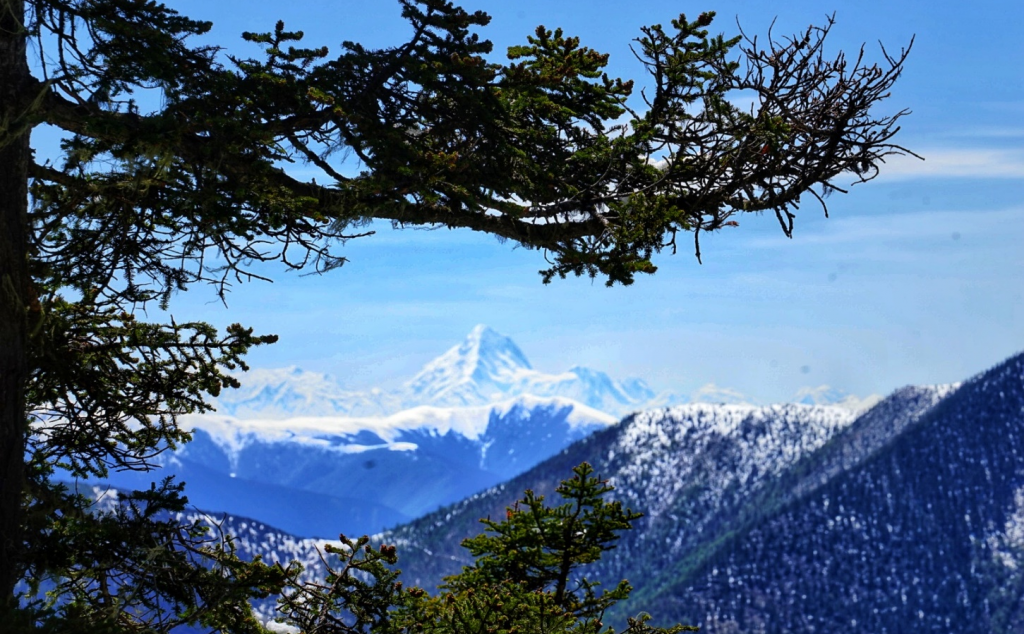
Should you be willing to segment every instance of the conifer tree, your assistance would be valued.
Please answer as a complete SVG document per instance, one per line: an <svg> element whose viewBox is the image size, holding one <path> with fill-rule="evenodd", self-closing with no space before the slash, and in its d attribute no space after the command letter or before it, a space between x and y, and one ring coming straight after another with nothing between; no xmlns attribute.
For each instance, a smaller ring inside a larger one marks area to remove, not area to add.
<svg viewBox="0 0 1024 634"><path fill-rule="evenodd" d="M628 597L631 588L625 579L611 590L599 592L599 583L588 581L581 570L615 547L619 535L641 516L603 497L613 489L594 475L591 465L583 462L556 490L564 503L549 507L543 497L526 490L524 498L507 509L504 521L483 520L485 533L462 542L476 560L460 573L446 578L438 594L432 595L419 588L403 588L396 566L398 559L395 547L383 544L374 550L366 537L354 541L343 537L342 547L329 547L328 552L338 557L339 563L331 568L325 583L316 582L300 585L280 601L285 620L305 634L505 634L548 633L615 634L614 628L601 621L606 610ZM647 614L628 621L628 634L676 634L698 628L680 625L665 629L649 626Z"/></svg>
<svg viewBox="0 0 1024 634"><path fill-rule="evenodd" d="M125 509L97 513L86 497L57 483L57 468L71 477L102 477L111 469L149 469L155 456L189 439L177 417L210 409L206 399L233 385L249 348L275 340L238 325L221 332L200 321L147 322L146 306L170 307L175 294L206 282L223 294L233 285L260 277L252 265L273 260L288 268L326 272L345 263L335 249L345 240L369 234L371 221L480 230L546 253L545 281L568 275L601 276L611 285L655 270L651 257L689 231L697 248L701 234L731 226L741 214L771 211L789 236L802 195L822 200L843 174L870 181L885 157L907 151L892 142L902 113L876 114L903 67L906 51L875 64L822 54L830 23L787 39L765 41L709 35L712 13L642 30L635 53L650 74L638 106L632 105L633 83L604 75L607 57L557 29L539 28L501 62L478 33L490 19L442 0L399 0L413 33L406 41L378 50L348 41L337 51L301 45L302 34L279 23L267 33L243 33L254 57L232 56L191 39L211 29L154 0L0 0L0 622L89 631L162 631L183 622L235 629L255 628L244 597L280 589L287 572L258 562L246 564L192 527L165 523L185 504L180 489L169 482L136 495ZM62 132L60 147L35 154L29 136L41 125ZM301 161L322 171L320 182L299 180L286 167ZM756 98L748 111L728 101L736 90ZM357 172L343 170L338 157L348 154L360 164Z"/></svg>

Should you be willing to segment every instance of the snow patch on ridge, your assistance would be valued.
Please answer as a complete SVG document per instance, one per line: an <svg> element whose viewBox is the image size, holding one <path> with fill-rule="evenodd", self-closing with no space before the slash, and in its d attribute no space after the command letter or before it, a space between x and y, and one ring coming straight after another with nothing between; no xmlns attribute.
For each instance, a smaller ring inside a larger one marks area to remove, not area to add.
<svg viewBox="0 0 1024 634"><path fill-rule="evenodd" d="M618 456L625 465L610 480L616 491L613 495L646 511L652 518L660 515L671 501L687 483L702 482L705 488L701 495L704 502L713 506L720 503L734 487L773 477L801 457L820 447L837 432L851 424L857 416L851 411L835 406L785 404L762 406L695 403L666 409L643 412L623 423L624 427L609 452L609 459ZM699 523L690 530L703 530Z"/></svg>
<svg viewBox="0 0 1024 634"><path fill-rule="evenodd" d="M299 443L345 453L353 453L385 448L395 451L411 451L417 449L414 443L398 441L399 434L406 431L425 430L432 435L442 436L451 432L472 440L479 440L486 431L493 415L506 416L516 409L530 411L545 408L570 411L566 419L571 429L592 426L608 426L618 422L614 416L561 397L546 398L526 395L489 405L455 408L420 406L382 417L302 416L286 418L244 418L215 414L183 416L184 427L205 431L232 461L245 447L254 442L271 443L280 442ZM353 437L368 430L384 442L374 445L355 441Z"/></svg>

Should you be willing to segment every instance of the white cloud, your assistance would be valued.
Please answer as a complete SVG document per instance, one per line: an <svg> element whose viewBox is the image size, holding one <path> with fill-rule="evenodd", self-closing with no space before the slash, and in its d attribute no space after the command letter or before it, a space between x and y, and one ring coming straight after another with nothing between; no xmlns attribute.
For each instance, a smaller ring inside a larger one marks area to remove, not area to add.
<svg viewBox="0 0 1024 634"><path fill-rule="evenodd" d="M1015 150L975 148L967 149L935 148L931 149L915 150L926 159L920 160L912 156L901 156L890 158L882 168L879 180L902 180L916 178L1024 178L1024 151Z"/></svg>

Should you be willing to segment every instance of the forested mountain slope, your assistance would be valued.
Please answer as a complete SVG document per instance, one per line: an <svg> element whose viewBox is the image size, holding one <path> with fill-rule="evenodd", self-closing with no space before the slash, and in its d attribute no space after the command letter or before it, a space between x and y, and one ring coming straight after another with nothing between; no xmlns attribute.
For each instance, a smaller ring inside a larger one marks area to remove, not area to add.
<svg viewBox="0 0 1024 634"><path fill-rule="evenodd" d="M767 407L692 405L640 413L580 441L513 480L385 534L382 539L396 542L408 581L430 586L468 561L458 542L482 529L477 518L498 515L527 488L548 494L573 465L586 460L616 487L613 496L646 515L589 574L609 584L625 577L637 588L633 599L610 617L616 621L643 609L666 621L701 624L706 632L822 632L869 622L868 631L929 631L935 624L982 617L989 629L999 630L1024 584L1024 573L1016 573L1024 545L1024 448L1018 445L1023 422L1022 355L961 386L905 387L857 418L836 408L791 405ZM980 612L958 608L979 601ZM907 593L914 588L920 599L915 604ZM904 579L886 586L880 579ZM890 474L878 465L894 465Z"/></svg>
<svg viewBox="0 0 1024 634"><path fill-rule="evenodd" d="M853 422L854 415L841 408L824 406L784 405L765 407L734 405L693 404L639 413L573 444L554 457L510 481L385 534L383 538L399 545L400 563L410 582L433 586L444 575L456 572L468 559L458 543L481 530L478 518L503 515L504 509L528 488L548 495L576 464L587 461L616 488L612 495L646 516L621 540L619 548L606 555L596 570L599 579L651 577L659 572L674 553L690 552L725 526L731 526L748 499L777 478L788 467L820 447ZM657 542L658 550L652 552L646 544Z"/></svg>
<svg viewBox="0 0 1024 634"><path fill-rule="evenodd" d="M853 467L837 470L827 482L776 512L723 539L716 549L691 555L641 590L632 607L658 605L658 618L687 620L705 625L707 632L829 632L850 629L879 633L928 632L1024 632L1024 362L1022 354L969 381L887 444ZM828 460L812 462L824 472Z"/></svg>

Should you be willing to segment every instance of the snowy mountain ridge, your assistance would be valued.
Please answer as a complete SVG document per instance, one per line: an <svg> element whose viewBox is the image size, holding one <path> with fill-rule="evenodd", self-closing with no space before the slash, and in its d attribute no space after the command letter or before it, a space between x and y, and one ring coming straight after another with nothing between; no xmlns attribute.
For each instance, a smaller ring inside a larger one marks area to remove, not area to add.
<svg viewBox="0 0 1024 634"><path fill-rule="evenodd" d="M683 405L698 413L711 406L685 405L689 397L671 393L656 394L640 379L615 380L603 372L579 366L555 375L535 370L521 349L509 338L485 326L477 326L464 341L433 360L398 390L347 391L330 375L290 368L255 370L239 377L243 387L222 393L215 413L184 417L182 424L193 430L193 441L162 458L163 472L148 474L111 474L110 483L127 488L147 488L149 480L171 475L189 483L189 495L198 506L256 518L301 536L330 536L340 529L348 533L375 532L456 501L522 473L588 435L614 426L621 416L634 412ZM739 403L745 398L733 390L707 386L694 396L702 400ZM823 402L838 395L824 386L807 397ZM840 418L853 414L834 408Z"/></svg>
<svg viewBox="0 0 1024 634"><path fill-rule="evenodd" d="M600 561L588 568L588 578L608 585L627 578L635 587L631 600L605 617L614 624L642 611L657 615L661 624L688 622L714 634L737 634L838 631L842 622L872 622L871 632L1023 632L1024 616L1013 629L969 627L975 623L991 624L1020 605L1024 563L1020 455L1024 357L1009 372L999 368L965 384L905 387L859 415L837 406L798 404L767 406L696 404L641 412L580 441L514 479L377 536L381 542L397 544L407 581L429 588L472 561L460 541L481 531L478 517L498 517L526 488L548 497L573 466L586 460L614 489L609 495L643 516ZM927 627L916 627L921 615L937 615ZM939 620L960 619L956 627L936 628ZM908 454L921 454L922 460L908 461ZM1002 607L987 613L988 602ZM846 620L833 617L838 609Z"/></svg>
<svg viewBox="0 0 1024 634"><path fill-rule="evenodd" d="M218 412L241 418L286 418L298 416L335 416L370 417L387 415L403 408L403 401L398 395L378 389L363 391L344 390L336 378L328 374L306 371L294 366L268 369L258 368L237 376L241 384L239 388L223 392L215 402Z"/></svg>
<svg viewBox="0 0 1024 634"><path fill-rule="evenodd" d="M516 385L529 380L529 376L536 373L523 353L512 340L483 325L477 325L464 341L430 362L404 386L408 398L415 401L452 405L476 405L483 401L500 399L513 390Z"/></svg>
<svg viewBox="0 0 1024 634"><path fill-rule="evenodd" d="M217 401L218 414L243 419L287 419L316 416L362 418L386 418L404 410L425 406L452 408L488 406L525 396L564 398L618 418L640 410L674 406L692 402L740 404L759 404L736 390L709 384L688 395L674 392L655 393L646 382L638 378L614 379L604 372L577 365L563 372L551 374L534 369L527 357L512 339L484 325L477 325L463 341L429 362L414 376L396 390L347 391L333 376L294 368L258 369L239 376L242 388L224 392ZM877 395L861 399L825 385L800 389L793 401L806 404L837 405L853 411L863 411L881 399Z"/></svg>
<svg viewBox="0 0 1024 634"><path fill-rule="evenodd" d="M576 440L616 423L617 418L565 398L523 396L484 406L447 408L423 406L380 417L314 416L283 418L246 418L220 414L183 417L182 424L192 430L192 441L157 458L162 467L153 472L112 472L105 481L123 489L146 489L150 482L171 476L187 483L189 500L198 507L256 518L301 537L328 537L341 532L354 535L376 532L470 495L530 468Z"/></svg>
<svg viewBox="0 0 1024 634"><path fill-rule="evenodd" d="M421 406L404 410L388 416L374 417L320 416L300 416L288 418L241 418L233 416L204 414L183 417L183 426L204 431L233 462L247 445L257 442L272 443L294 443L341 453L360 453L373 450L415 451L418 445L401 439L406 432L420 431L436 437L452 432L470 441L476 441L486 434L491 421L509 416L514 410L531 411L542 409L566 410L565 418L570 430L584 433L618 422L615 417L565 398L525 395L491 404L468 407L449 407Z"/></svg>
<svg viewBox="0 0 1024 634"><path fill-rule="evenodd" d="M468 555L460 546L461 540L479 532L478 517L497 516L527 488L543 495L552 495L558 482L578 463L586 461L615 488L610 497L645 514L616 550L594 567L607 580L627 571L627 565L656 558L649 553L641 555L645 543L658 545L659 558L667 560L687 550L700 535L712 532L751 492L759 490L800 459L815 452L859 418L855 413L836 406L791 404L764 406L728 404L691 403L681 406L638 412L618 424L586 437L511 481L384 534L381 538L405 549L403 568L415 583L431 586L469 563ZM645 578L653 569L628 569L630 580Z"/></svg>
<svg viewBox="0 0 1024 634"><path fill-rule="evenodd" d="M535 370L515 341L486 326L477 325L463 341L429 362L413 377L396 390L353 391L344 389L333 376L292 367L254 370L237 377L242 385L241 389L226 392L217 399L218 412L239 418L289 418L314 416L387 417L404 410L423 406L444 407L481 407L525 396L566 398L617 417L650 405L655 395L645 382L638 378L616 381L603 372L579 366L562 373L550 374ZM686 397L666 395L661 398L666 403L686 402Z"/></svg>

